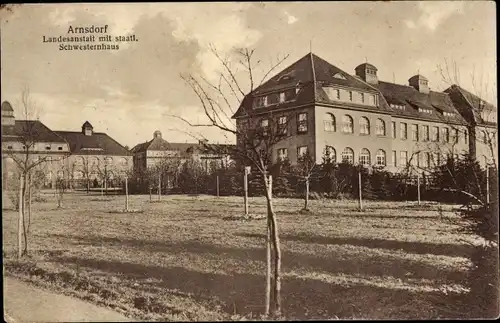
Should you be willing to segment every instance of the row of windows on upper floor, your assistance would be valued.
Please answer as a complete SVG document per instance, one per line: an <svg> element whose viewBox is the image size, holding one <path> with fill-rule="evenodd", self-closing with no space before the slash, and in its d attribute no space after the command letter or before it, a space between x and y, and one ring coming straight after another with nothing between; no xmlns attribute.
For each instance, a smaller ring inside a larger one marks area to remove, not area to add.
<svg viewBox="0 0 500 323"><path fill-rule="evenodd" d="M427 141L440 142L440 127L434 126L422 125L421 130L418 124L411 124L412 138L413 141ZM458 143L460 137L463 137L464 143L468 145L468 131L465 129L461 130L456 128L451 128L452 136L450 139L450 128L446 127L441 128L442 141L448 143ZM300 112L297 117L297 134L303 134L308 132L308 116L306 112ZM336 117L331 113L326 113L324 119L324 131L333 132L337 132L337 126ZM347 114L342 116L342 132L350 134L354 133L354 119ZM363 116L359 120L359 129L361 135L371 135L371 127L369 119ZM375 133L379 136L386 136L386 122L379 118L376 121ZM278 126L282 134L287 134L288 129L287 125L288 121L287 116L282 116L278 118ZM400 121L400 133L399 138L402 140L408 140L408 124ZM264 136L269 133L270 123L270 119L262 119L261 124ZM391 135L393 139L397 138L396 121L391 122ZM486 132L483 131L481 142L487 142ZM422 138L420 135L422 132Z"/></svg>
<svg viewBox="0 0 500 323"><path fill-rule="evenodd" d="M50 151L52 150L52 146L50 145L45 145L45 149L46 151ZM14 149L13 145L7 145L7 149L9 150L13 150ZM59 151L63 151L63 146L58 146L57 149ZM26 150L26 145L22 145L21 147L23 151ZM29 148L30 151L34 149L30 148Z"/></svg>
<svg viewBox="0 0 500 323"><path fill-rule="evenodd" d="M365 105L374 106L378 106L378 96L374 94L331 87L322 87L329 99L333 101L350 102ZM259 108L266 107L277 104L292 101L295 99L298 92L298 87L293 89L288 89L280 92L272 93L263 96L255 97L253 103L254 108Z"/></svg>
<svg viewBox="0 0 500 323"><path fill-rule="evenodd" d="M86 166L91 167L100 165L100 159L96 157L90 157L89 159L85 159L82 157L76 157L74 164L76 166ZM65 157L43 156L35 156L32 163L47 163L51 164L54 162L61 162L65 160ZM114 160L112 157L104 157L104 165L112 165ZM119 159L119 163L124 166L128 165L128 160L123 157ZM6 163L11 163L15 161L11 156L6 158Z"/></svg>
<svg viewBox="0 0 500 323"><path fill-rule="evenodd" d="M397 150L393 150L391 153L391 165L394 166L406 167L410 165L426 168L439 166L446 162L446 160L452 157L458 158L458 154L434 152L417 152L410 156L408 155L408 151L401 150L398 162ZM354 164L355 158L355 154L353 149L349 147L345 147L341 154L340 162ZM369 150L364 148L359 153L358 161L359 165L368 166L372 165L371 154ZM375 166L387 166L386 153L383 149L378 149L375 156ZM326 146L323 152L325 157L326 157L332 162L338 163L336 149L331 146ZM278 158L281 161L288 159L288 148L281 148L277 150ZM308 146L299 146L297 149L297 155L299 158L305 155L308 151Z"/></svg>
<svg viewBox="0 0 500 323"><path fill-rule="evenodd" d="M439 127L437 126L430 127L427 125L422 125L422 139L420 136L419 125L415 124L411 124L412 136L412 140L415 141L439 141ZM331 113L326 113L324 119L324 131L331 132L336 132L336 117ZM352 117L346 114L342 118L342 133L354 133L354 121ZM359 129L361 135L370 135L371 131L370 120L364 116L359 119ZM375 133L379 136L386 136L386 122L379 118L376 121ZM467 130L461 130L452 127L453 142L457 143L459 139L461 131L463 132L464 143L468 144L468 134ZM400 121L400 139L404 140L408 140L408 124ZM441 127L443 142L450 142L450 128ZM397 137L396 122L391 122L391 135L394 139ZM432 129L432 133L430 133L430 129Z"/></svg>

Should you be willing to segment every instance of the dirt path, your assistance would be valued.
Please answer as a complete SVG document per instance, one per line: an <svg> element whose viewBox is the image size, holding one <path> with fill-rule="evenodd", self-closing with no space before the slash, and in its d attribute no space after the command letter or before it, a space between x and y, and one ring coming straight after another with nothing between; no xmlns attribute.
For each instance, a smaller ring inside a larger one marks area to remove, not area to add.
<svg viewBox="0 0 500 323"><path fill-rule="evenodd" d="M119 322L126 321L135 321L126 317L121 314L72 297L58 294L39 288L13 278L4 276L4 320L9 323L32 322L93 322L98 321L102 322L109 321Z"/></svg>

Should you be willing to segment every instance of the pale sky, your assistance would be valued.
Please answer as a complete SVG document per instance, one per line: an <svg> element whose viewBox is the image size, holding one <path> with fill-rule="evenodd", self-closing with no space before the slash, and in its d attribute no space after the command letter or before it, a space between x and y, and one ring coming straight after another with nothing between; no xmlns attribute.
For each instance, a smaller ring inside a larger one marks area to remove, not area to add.
<svg viewBox="0 0 500 323"><path fill-rule="evenodd" d="M212 142L234 142L234 138L226 138L213 129L189 129L184 123L165 114L179 115L193 121L204 120L197 98L180 77L180 73L192 73L213 78L219 68L207 49L207 44L213 43L221 53L229 53L233 47L253 47L264 68L280 55L290 54L282 69L309 52L312 43L312 52L352 75L356 66L367 61L377 67L379 79L408 85L409 78L418 72L427 77L432 90L442 91L448 86L442 80L437 65L455 61L460 71L460 85L474 92L475 87L488 100L496 105L496 10L494 1L363 2L196 3L106 4L35 4L16 6L12 12L2 11L1 18L1 99L10 101L16 111L22 87L28 87L40 110L40 120L53 130L79 131L86 119L94 125L94 131L107 133L123 145L133 146L151 139L154 131L160 130L166 140L173 142L195 141L190 135L170 129L183 129L187 132L199 131ZM92 26L108 25L108 33L114 36L135 34L139 42L120 45L119 51L60 51L57 44L42 43L42 37L67 36L68 26Z"/></svg>

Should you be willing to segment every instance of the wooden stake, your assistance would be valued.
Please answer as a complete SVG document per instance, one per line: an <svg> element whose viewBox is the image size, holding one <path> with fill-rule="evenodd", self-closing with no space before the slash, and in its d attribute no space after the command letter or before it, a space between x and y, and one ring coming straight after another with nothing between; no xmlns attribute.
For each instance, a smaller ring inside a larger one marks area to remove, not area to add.
<svg viewBox="0 0 500 323"><path fill-rule="evenodd" d="M244 209L245 215L248 215L248 184L247 179L248 181L248 175L246 169L244 172Z"/></svg>
<svg viewBox="0 0 500 323"><path fill-rule="evenodd" d="M217 175L216 178L216 192L218 198L219 196L219 175Z"/></svg>
<svg viewBox="0 0 500 323"><path fill-rule="evenodd" d="M418 205L422 204L421 203L421 199L420 186L420 175L421 174L417 173L417 193Z"/></svg>
<svg viewBox="0 0 500 323"><path fill-rule="evenodd" d="M486 201L488 205L490 203L489 182L489 168L487 164L486 167Z"/></svg>
<svg viewBox="0 0 500 323"><path fill-rule="evenodd" d="M128 190L128 179L129 178L125 177L125 190L126 198L125 203L126 201L125 207L127 208L125 208L128 213L129 209L129 205Z"/></svg>
<svg viewBox="0 0 500 323"><path fill-rule="evenodd" d="M359 193L359 209L362 210L363 210L362 197L362 184L361 171L359 171L358 176Z"/></svg>
<svg viewBox="0 0 500 323"><path fill-rule="evenodd" d="M161 174L159 174L159 178L158 189L158 199L160 202L161 198Z"/></svg>

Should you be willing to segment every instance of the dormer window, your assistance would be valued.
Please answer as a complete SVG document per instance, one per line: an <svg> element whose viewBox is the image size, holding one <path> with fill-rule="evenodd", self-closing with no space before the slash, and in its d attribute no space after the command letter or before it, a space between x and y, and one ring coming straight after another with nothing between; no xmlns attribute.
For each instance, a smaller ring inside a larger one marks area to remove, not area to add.
<svg viewBox="0 0 500 323"><path fill-rule="evenodd" d="M292 76L288 74L284 75L278 79L278 82L284 82L292 80Z"/></svg>
<svg viewBox="0 0 500 323"><path fill-rule="evenodd" d="M419 112L421 113L432 114L432 110L429 109L419 108L418 111Z"/></svg>
<svg viewBox="0 0 500 323"><path fill-rule="evenodd" d="M395 104L391 103L390 106L392 108L404 111L405 109L405 105L397 104Z"/></svg>
<svg viewBox="0 0 500 323"><path fill-rule="evenodd" d="M339 72L340 73L337 73L333 76L334 78L346 80L346 78L343 74Z"/></svg>
<svg viewBox="0 0 500 323"><path fill-rule="evenodd" d="M445 117L454 117L455 115L455 113L448 112L444 111L443 114Z"/></svg>

